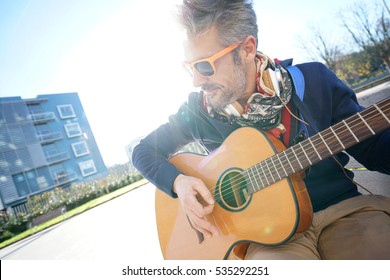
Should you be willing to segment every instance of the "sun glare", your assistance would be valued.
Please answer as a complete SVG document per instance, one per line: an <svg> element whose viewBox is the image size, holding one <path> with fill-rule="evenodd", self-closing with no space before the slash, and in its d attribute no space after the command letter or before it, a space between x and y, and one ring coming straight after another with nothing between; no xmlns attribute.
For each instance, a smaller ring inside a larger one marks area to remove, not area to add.
<svg viewBox="0 0 390 280"><path fill-rule="evenodd" d="M78 91L98 143L102 143L101 148L103 154L112 154L115 148L124 155L124 148L132 139L144 135L156 127L171 114L175 113L178 107L186 98L191 84L181 66L182 57L181 40L181 34L175 25L171 15L172 6L156 0L153 5L159 6L148 10L148 3L140 1L139 5L131 4L114 16L104 21L91 33L78 44L62 61L59 74L53 84L52 92L63 91Z"/></svg>

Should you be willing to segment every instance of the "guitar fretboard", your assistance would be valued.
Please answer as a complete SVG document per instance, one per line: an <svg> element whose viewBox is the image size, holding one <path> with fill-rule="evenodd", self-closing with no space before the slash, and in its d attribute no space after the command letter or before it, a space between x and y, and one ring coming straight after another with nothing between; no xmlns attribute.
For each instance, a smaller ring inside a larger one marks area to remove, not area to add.
<svg viewBox="0 0 390 280"><path fill-rule="evenodd" d="M293 174L303 170L320 161L326 158L336 154L390 127L390 97L332 126L309 138L253 166L242 172L248 183L248 192L251 194Z"/></svg>

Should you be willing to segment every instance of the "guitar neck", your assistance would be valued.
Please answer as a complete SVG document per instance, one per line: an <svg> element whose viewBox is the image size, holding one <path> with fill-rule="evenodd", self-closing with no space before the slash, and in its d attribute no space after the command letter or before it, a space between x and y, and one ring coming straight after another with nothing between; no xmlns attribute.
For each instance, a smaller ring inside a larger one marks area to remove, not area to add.
<svg viewBox="0 0 390 280"><path fill-rule="evenodd" d="M332 126L309 138L251 167L243 172L244 175L251 184L248 190L250 194L262 189L280 180L288 177L311 166L316 163L322 160L338 153L390 127L390 97Z"/></svg>

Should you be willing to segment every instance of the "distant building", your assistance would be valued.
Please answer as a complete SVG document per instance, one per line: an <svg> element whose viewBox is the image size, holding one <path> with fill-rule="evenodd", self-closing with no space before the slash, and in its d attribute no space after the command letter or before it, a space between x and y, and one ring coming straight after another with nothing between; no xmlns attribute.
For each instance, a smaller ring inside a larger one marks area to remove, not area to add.
<svg viewBox="0 0 390 280"><path fill-rule="evenodd" d="M23 99L19 97L8 97L0 98L0 211L10 207L14 208L26 202L27 198L43 192L51 190L57 187L66 187L73 183L95 179L107 175L107 169L104 163L77 93L40 95L32 99Z"/></svg>

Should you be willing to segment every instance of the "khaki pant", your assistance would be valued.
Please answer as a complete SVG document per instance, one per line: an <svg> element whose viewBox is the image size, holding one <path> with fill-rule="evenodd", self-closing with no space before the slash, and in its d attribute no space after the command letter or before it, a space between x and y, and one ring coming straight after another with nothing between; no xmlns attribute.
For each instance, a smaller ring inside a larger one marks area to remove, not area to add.
<svg viewBox="0 0 390 280"><path fill-rule="evenodd" d="M268 247L255 244L250 244L247 250L245 259L266 259L270 260L281 259L287 260L298 259L331 259L335 260L344 259L352 260L361 259L383 259L390 260L390 198L377 195L362 195L341 202L326 209L318 212L314 214L312 224L308 231L288 243L275 247Z"/></svg>

